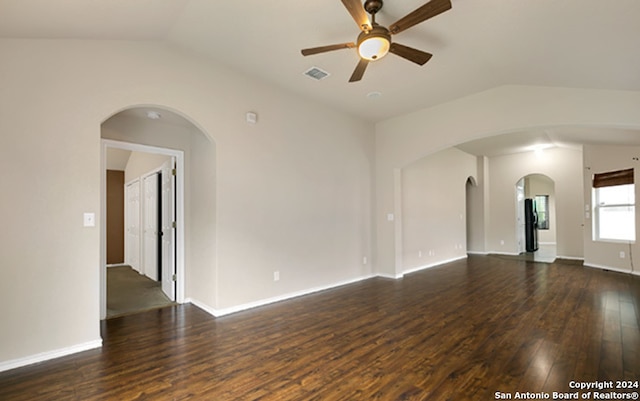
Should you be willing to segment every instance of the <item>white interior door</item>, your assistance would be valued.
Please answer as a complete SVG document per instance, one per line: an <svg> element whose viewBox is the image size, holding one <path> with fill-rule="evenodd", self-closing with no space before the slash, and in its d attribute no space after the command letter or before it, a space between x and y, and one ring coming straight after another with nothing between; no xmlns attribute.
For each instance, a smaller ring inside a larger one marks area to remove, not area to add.
<svg viewBox="0 0 640 401"><path fill-rule="evenodd" d="M175 252L175 233L176 229L174 225L175 219L175 175L173 174L175 162L175 157L164 163L161 172L161 228L162 232L161 241L161 272L162 290L173 302L176 299L175 264L176 257Z"/></svg>
<svg viewBox="0 0 640 401"><path fill-rule="evenodd" d="M125 186L126 208L125 215L126 223L125 242L126 240L125 253L125 262L135 270L140 272L141 267L140 262L140 247L141 239L140 235L141 231L140 212L140 182L136 180L130 183Z"/></svg>
<svg viewBox="0 0 640 401"><path fill-rule="evenodd" d="M524 211L525 189L525 181L523 177L516 185L516 235L517 247L518 253L522 253L526 251L525 236L525 215Z"/></svg>
<svg viewBox="0 0 640 401"><path fill-rule="evenodd" d="M158 254L159 246L158 242L159 226L159 211L158 207L159 197L158 199L159 174L155 173L148 176L144 177L143 182L144 195L143 216L144 237L143 240L143 256L144 274L153 280L158 281Z"/></svg>

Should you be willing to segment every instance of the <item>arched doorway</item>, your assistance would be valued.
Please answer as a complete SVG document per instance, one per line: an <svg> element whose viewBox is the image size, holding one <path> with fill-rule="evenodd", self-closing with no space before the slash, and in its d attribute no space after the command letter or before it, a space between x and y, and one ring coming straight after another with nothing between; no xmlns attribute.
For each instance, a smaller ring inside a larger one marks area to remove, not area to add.
<svg viewBox="0 0 640 401"><path fill-rule="evenodd" d="M107 274L106 191L105 178L114 150L125 155L125 165L119 167L126 171L125 192L130 199L122 199L125 204L130 201L131 210L138 210L139 223L137 227L126 226L122 234L126 250L122 265L133 265L133 271L159 284L160 294L166 294L167 303L156 297L141 303L143 310L176 302L181 303L185 300L185 248L187 219L185 219L185 185L189 172L185 170L194 136L206 137L194 124L177 114L161 107L134 107L115 114L101 124L103 185L102 190L102 205L103 227L101 239L101 319L106 318L123 311L134 312L137 305L120 305L116 311L110 311L107 307ZM138 249L131 244L140 244ZM145 207L145 202L152 207ZM156 226L149 225L155 221Z"/></svg>
<svg viewBox="0 0 640 401"><path fill-rule="evenodd" d="M516 184L516 242L518 249L518 253L528 259L544 262L553 262L556 257L557 242L555 205L556 201L555 190L555 182L548 176L541 174L530 174L521 178Z"/></svg>
<svg viewBox="0 0 640 401"><path fill-rule="evenodd" d="M466 213L466 217L465 221L466 227L466 245L465 249L467 253L484 253L485 250L483 229L484 225L483 202L481 189L474 177L469 176L466 181L465 185Z"/></svg>

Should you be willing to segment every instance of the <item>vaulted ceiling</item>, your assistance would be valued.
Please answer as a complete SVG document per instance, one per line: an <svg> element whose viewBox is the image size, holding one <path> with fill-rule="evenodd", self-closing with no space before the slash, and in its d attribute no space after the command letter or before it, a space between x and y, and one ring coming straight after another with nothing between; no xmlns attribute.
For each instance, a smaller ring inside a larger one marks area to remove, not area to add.
<svg viewBox="0 0 640 401"><path fill-rule="evenodd" d="M359 30L341 1L257 0L227 1L193 0L1 0L0 5L0 38L60 38L163 41L180 48L195 52L236 70L373 122L379 121L499 86L513 84L639 91L640 87L640 0L452 0L452 9L393 37L394 41L432 53L434 57L422 67L391 54L370 64L361 82L347 83L358 61L356 49L346 49L305 57L299 51L304 48L355 41ZM383 8L377 15L377 22L387 26L423 4L426 0L385 0ZM319 81L310 79L302 73L314 66L329 72L331 76Z"/></svg>

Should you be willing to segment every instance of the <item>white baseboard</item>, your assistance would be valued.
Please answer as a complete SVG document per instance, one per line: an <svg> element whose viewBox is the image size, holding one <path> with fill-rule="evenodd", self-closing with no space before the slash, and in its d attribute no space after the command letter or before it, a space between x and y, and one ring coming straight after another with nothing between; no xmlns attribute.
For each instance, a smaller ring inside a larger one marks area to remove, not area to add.
<svg viewBox="0 0 640 401"><path fill-rule="evenodd" d="M484 251L467 251L468 256L469 255L473 255L486 256L490 254L490 252Z"/></svg>
<svg viewBox="0 0 640 401"><path fill-rule="evenodd" d="M560 255L556 255L556 259L574 260L579 261L584 261L584 259L583 257L567 256Z"/></svg>
<svg viewBox="0 0 640 401"><path fill-rule="evenodd" d="M22 358L0 362L0 372L9 370L62 357L81 352L102 347L102 339L88 342L60 349L41 353Z"/></svg>
<svg viewBox="0 0 640 401"><path fill-rule="evenodd" d="M403 274L396 274L396 275L381 273L379 273L374 276L377 277L392 279L399 279L403 277Z"/></svg>
<svg viewBox="0 0 640 401"><path fill-rule="evenodd" d="M435 262L435 263L412 268L403 272L403 275L409 274L430 268L440 266L446 264L464 259L465 259L469 256L466 255L446 260Z"/></svg>
<svg viewBox="0 0 640 401"><path fill-rule="evenodd" d="M398 275L391 275L380 273L365 276L328 285L286 294L279 296L239 305L227 308L217 309L210 306L205 303L193 298L186 298L184 303L191 303L196 306L215 317L219 317L258 307L310 294L321 291L332 289L372 278L377 277L396 279L400 279L406 274L414 272L428 268L446 264L459 260L467 258L467 254L460 257L438 262L433 264L406 271Z"/></svg>
<svg viewBox="0 0 640 401"><path fill-rule="evenodd" d="M215 317L218 317L217 312L214 308L210 307L204 303L192 298L186 298L184 303L190 303L194 305L203 310L209 314Z"/></svg>
<svg viewBox="0 0 640 401"><path fill-rule="evenodd" d="M491 254L499 255L512 256L517 256L521 255L519 253L509 252L492 251L488 253Z"/></svg>
<svg viewBox="0 0 640 401"><path fill-rule="evenodd" d="M328 285L295 292L261 300L221 309L214 308L194 298L189 298L185 299L185 303L191 303L215 317L219 317L258 307L310 294L317 292L331 289L361 281L374 277L376 275L370 275Z"/></svg>
<svg viewBox="0 0 640 401"><path fill-rule="evenodd" d="M640 272L638 271L627 270L614 267L607 266L588 263L587 263L582 264L586 267L612 271L616 272L629 274L636 275L640 276Z"/></svg>
<svg viewBox="0 0 640 401"><path fill-rule="evenodd" d="M112 267L116 267L129 266L125 263L118 263L114 264L107 264L106 267L108 268Z"/></svg>
<svg viewBox="0 0 640 401"><path fill-rule="evenodd" d="M357 282L376 277L395 279L400 279L406 274L432 267L442 265L467 258L466 254L463 256L442 261L432 264L420 267L406 271L398 275L392 275L381 273L374 274L365 276L328 285L286 294L279 296L239 305L227 308L217 309L210 306L205 303L193 298L186 298L184 303L191 303L215 317L219 317L258 307L314 293L339 287Z"/></svg>

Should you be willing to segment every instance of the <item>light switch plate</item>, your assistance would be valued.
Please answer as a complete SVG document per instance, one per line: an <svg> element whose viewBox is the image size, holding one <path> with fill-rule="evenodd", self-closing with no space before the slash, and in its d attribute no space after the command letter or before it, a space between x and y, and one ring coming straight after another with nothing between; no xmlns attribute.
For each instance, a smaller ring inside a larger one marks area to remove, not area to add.
<svg viewBox="0 0 640 401"><path fill-rule="evenodd" d="M83 216L83 223L84 227L94 227L95 225L95 213L84 213Z"/></svg>

